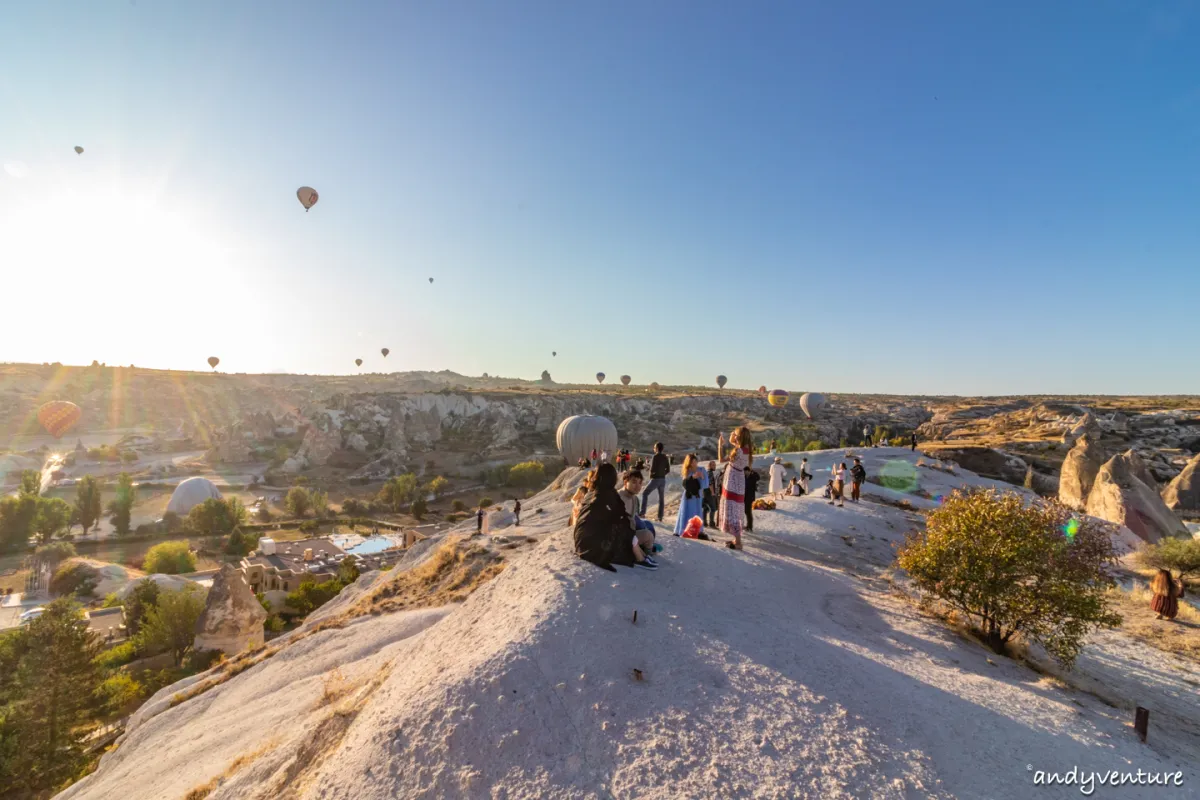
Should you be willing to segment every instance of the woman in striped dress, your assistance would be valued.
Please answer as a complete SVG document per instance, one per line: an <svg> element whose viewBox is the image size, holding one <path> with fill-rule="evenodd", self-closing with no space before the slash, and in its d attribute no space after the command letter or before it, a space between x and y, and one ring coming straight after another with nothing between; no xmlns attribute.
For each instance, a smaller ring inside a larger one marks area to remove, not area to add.
<svg viewBox="0 0 1200 800"><path fill-rule="evenodd" d="M741 550L745 493L745 471L752 463L752 451L753 443L749 430L743 426L734 431L730 438L730 451L727 456L728 465L725 471L721 495L719 520L720 530L735 537L726 546L732 549Z"/></svg>

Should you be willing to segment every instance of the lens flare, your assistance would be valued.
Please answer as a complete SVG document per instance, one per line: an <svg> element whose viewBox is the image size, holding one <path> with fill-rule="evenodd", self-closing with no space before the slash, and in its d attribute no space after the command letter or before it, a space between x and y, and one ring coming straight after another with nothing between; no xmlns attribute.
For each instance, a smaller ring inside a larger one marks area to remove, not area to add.
<svg viewBox="0 0 1200 800"><path fill-rule="evenodd" d="M1073 540L1080 528L1080 521L1076 518L1071 518L1063 527L1063 531L1069 540Z"/></svg>
<svg viewBox="0 0 1200 800"><path fill-rule="evenodd" d="M920 478L916 467L908 461L900 459L894 459L886 462L882 467L879 474L880 482L884 487L897 491L908 493L915 493L920 487Z"/></svg>

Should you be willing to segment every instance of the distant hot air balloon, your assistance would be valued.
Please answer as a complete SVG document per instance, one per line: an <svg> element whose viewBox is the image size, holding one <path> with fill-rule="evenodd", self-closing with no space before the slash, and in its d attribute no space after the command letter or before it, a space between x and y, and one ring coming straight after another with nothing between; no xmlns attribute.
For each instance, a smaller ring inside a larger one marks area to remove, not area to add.
<svg viewBox="0 0 1200 800"><path fill-rule="evenodd" d="M428 281L431 284L435 283L434 282L434 278L429 276Z"/></svg>
<svg viewBox="0 0 1200 800"><path fill-rule="evenodd" d="M212 356L207 359L208 366L215 370L220 361L219 357Z"/></svg>
<svg viewBox="0 0 1200 800"><path fill-rule="evenodd" d="M390 352L389 348L386 348L386 347L381 349L381 354L386 358Z"/></svg>
<svg viewBox="0 0 1200 800"><path fill-rule="evenodd" d="M631 376L627 375L622 375L620 379L621 383L625 386L629 385L631 381Z"/></svg>
<svg viewBox="0 0 1200 800"><path fill-rule="evenodd" d="M297 190L297 196L299 200L304 207L306 212L318 202L319 196L316 190L310 187L304 186Z"/></svg>
<svg viewBox="0 0 1200 800"><path fill-rule="evenodd" d="M596 377L598 383L602 383L605 379L605 373L601 372L597 372Z"/></svg>
<svg viewBox="0 0 1200 800"><path fill-rule="evenodd" d="M789 398L789 394L786 390L777 389L775 390L771 390L767 395L767 399L770 405L774 407L782 407L787 405Z"/></svg>
<svg viewBox="0 0 1200 800"><path fill-rule="evenodd" d="M800 406L808 418L812 418L815 412L826 404L826 399L822 394L813 392L814 393L804 393L800 399Z"/></svg>
<svg viewBox="0 0 1200 800"><path fill-rule="evenodd" d="M59 400L45 403L38 409L37 416L38 421L45 431L56 438L60 438L78 422L82 413L80 408L72 402Z"/></svg>
<svg viewBox="0 0 1200 800"><path fill-rule="evenodd" d="M765 385L759 387L758 392L763 395L767 394L767 389Z"/></svg>
<svg viewBox="0 0 1200 800"><path fill-rule="evenodd" d="M726 376L722 375L718 375L716 378L716 382L719 388L723 389L727 382Z"/></svg>
<svg viewBox="0 0 1200 800"><path fill-rule="evenodd" d="M74 150L77 154L81 154L84 152L84 148L80 146L76 146L75 145Z"/></svg>
<svg viewBox="0 0 1200 800"><path fill-rule="evenodd" d="M650 388L654 389L658 389L659 388L659 384L657 382L653 382L650 384Z"/></svg>
<svg viewBox="0 0 1200 800"><path fill-rule="evenodd" d="M357 367L361 367L362 363L363 363L361 358L357 359L355 359L355 363Z"/></svg>
<svg viewBox="0 0 1200 800"><path fill-rule="evenodd" d="M556 357L557 354L556 351L552 351L552 357Z"/></svg>

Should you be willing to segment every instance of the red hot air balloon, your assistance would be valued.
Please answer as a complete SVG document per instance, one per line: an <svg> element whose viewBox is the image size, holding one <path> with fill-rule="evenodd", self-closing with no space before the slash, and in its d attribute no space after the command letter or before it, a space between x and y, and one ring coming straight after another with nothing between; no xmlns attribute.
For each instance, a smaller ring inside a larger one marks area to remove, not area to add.
<svg viewBox="0 0 1200 800"><path fill-rule="evenodd" d="M68 401L52 401L44 404L38 409L37 416L38 421L46 432L58 439L76 425L82 414L81 409L75 404Z"/></svg>

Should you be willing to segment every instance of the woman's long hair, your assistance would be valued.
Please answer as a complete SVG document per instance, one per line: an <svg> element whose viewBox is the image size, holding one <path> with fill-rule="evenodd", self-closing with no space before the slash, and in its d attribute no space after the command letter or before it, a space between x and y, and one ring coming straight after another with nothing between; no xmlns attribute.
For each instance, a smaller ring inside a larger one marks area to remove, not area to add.
<svg viewBox="0 0 1200 800"><path fill-rule="evenodd" d="M737 428L731 435L730 440L731 447L728 459L731 464L736 457L736 452L738 448L747 450L748 465L753 465L753 439L749 429L745 426Z"/></svg>
<svg viewBox="0 0 1200 800"><path fill-rule="evenodd" d="M1154 594L1169 597L1174 596L1176 587L1173 579L1169 571L1165 569L1159 569L1151 583L1151 589Z"/></svg>
<svg viewBox="0 0 1200 800"><path fill-rule="evenodd" d="M610 463L602 463L595 471L595 477L591 487L591 491L597 494L608 494L615 493L617 481L617 472L615 466Z"/></svg>
<svg viewBox="0 0 1200 800"><path fill-rule="evenodd" d="M690 453L684 457L681 469L681 476L685 479L693 472L697 464L697 458L694 454Z"/></svg>

